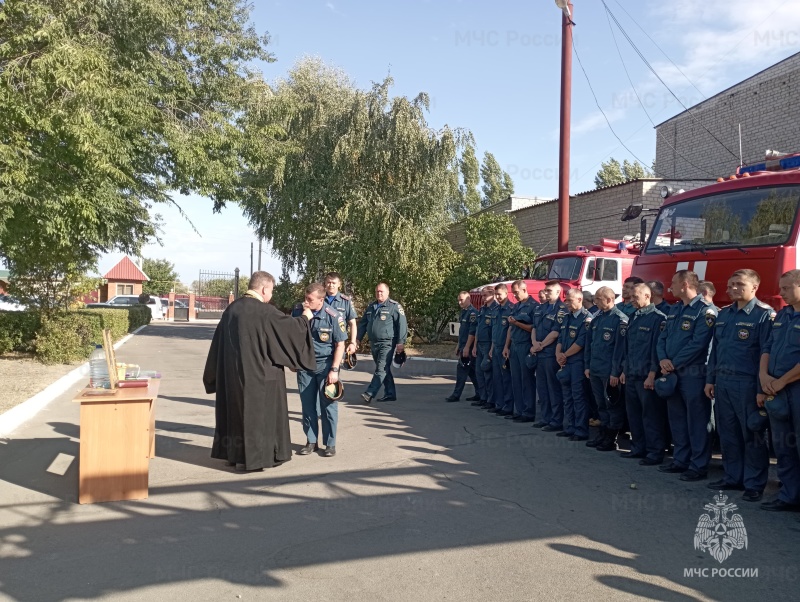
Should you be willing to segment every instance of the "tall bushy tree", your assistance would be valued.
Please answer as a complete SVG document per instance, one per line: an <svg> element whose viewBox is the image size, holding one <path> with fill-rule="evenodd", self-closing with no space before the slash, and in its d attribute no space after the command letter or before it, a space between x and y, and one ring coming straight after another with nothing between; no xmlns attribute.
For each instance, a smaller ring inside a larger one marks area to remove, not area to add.
<svg viewBox="0 0 800 602"><path fill-rule="evenodd" d="M144 258L142 262L142 271L147 275L150 280L143 283L142 289L144 293L156 295L164 295L172 291L178 280L178 275L175 269L175 265L166 259L158 259Z"/></svg>
<svg viewBox="0 0 800 602"><path fill-rule="evenodd" d="M482 201L478 187L480 183L480 167L472 144L467 144L462 153L459 162L460 171L462 179L462 183L460 187L462 199L462 203L465 214L473 213L481 209Z"/></svg>
<svg viewBox="0 0 800 602"><path fill-rule="evenodd" d="M514 185L511 176L501 168L493 154L488 151L484 153L483 162L480 169L480 175L483 182L482 191L483 189L482 207L488 207L504 200L514 193Z"/></svg>
<svg viewBox="0 0 800 602"><path fill-rule="evenodd" d="M428 126L425 118L429 97L423 93L413 99L390 96L391 77L367 90L357 89L345 75L315 59L305 59L292 69L288 78L278 83L273 95L265 92L263 107L248 114L248 138L271 135L275 145L245 154L245 171L239 196L244 212L259 236L269 240L274 251L288 268L309 274L336 268L352 282L356 293L368 297L378 281L387 280L393 293L412 310L433 290L440 285L455 258L444 236L454 210L460 204L458 162L462 132L445 127L437 132ZM274 162L269 150L278 145L286 154Z"/></svg>
<svg viewBox="0 0 800 602"><path fill-rule="evenodd" d="M237 174L238 120L253 89L246 63L254 58L272 60L264 48L267 41L248 26L248 9L242 0L7 0L0 5L0 203L0 254L19 281L43 278L67 280L96 263L99 254L113 250L134 253L157 232L152 204L170 201L169 191L197 192L214 196L229 189ZM41 269L34 274L28 260L36 256Z"/></svg>
<svg viewBox="0 0 800 602"><path fill-rule="evenodd" d="M613 157L607 161L601 162L601 166L596 175L594 181L597 188L615 185L642 178L652 177L653 173L637 161L631 162L624 160L622 164Z"/></svg>

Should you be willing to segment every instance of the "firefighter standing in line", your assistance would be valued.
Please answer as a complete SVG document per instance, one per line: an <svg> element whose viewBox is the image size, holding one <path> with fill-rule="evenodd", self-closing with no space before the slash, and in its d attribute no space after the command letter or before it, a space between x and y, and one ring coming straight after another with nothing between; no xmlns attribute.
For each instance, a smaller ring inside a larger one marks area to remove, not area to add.
<svg viewBox="0 0 800 602"><path fill-rule="evenodd" d="M475 335L476 343L473 347L473 356L475 360L477 383L479 399L471 404L488 409L493 406L493 386L491 364L488 357L491 346L492 313L496 305L493 286L485 286L481 292L483 304L478 313L478 323ZM483 369L488 361L488 370Z"/></svg>

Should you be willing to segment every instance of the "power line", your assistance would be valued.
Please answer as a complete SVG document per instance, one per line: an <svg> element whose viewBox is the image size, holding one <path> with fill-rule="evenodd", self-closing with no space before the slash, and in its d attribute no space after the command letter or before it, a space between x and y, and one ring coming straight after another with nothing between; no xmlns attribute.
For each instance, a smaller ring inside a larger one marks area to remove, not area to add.
<svg viewBox="0 0 800 602"><path fill-rule="evenodd" d="M669 141L666 136L660 133L656 127L655 123L651 117L638 93L630 75L618 44L610 18L610 12L604 1L603 3L606 9L607 20L614 44L618 54L627 78L636 97L642 109L656 130L656 134L682 159L694 168L715 178L717 175L710 172L694 164L686 157L679 152ZM621 25L617 22L618 27Z"/></svg>
<svg viewBox="0 0 800 602"><path fill-rule="evenodd" d="M691 110L685 105L660 76L624 30L606 4L605 0L601 1L607 12L618 26L621 32L637 54L648 68L684 109L689 115L695 123L699 125L732 156L739 162L739 156L732 151L712 132L704 125L695 118Z"/></svg>

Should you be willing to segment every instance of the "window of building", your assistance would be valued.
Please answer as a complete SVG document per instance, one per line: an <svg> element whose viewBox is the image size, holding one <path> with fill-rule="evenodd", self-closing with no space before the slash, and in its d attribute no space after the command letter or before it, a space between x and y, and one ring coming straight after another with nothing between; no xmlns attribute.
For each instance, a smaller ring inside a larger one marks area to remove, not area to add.
<svg viewBox="0 0 800 602"><path fill-rule="evenodd" d="M116 284L116 295L133 295L133 284Z"/></svg>

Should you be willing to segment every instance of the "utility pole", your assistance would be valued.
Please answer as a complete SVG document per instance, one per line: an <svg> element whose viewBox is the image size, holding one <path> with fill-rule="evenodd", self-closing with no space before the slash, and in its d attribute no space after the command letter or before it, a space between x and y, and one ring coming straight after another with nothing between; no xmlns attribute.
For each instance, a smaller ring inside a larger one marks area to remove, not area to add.
<svg viewBox="0 0 800 602"><path fill-rule="evenodd" d="M262 240L260 237L259 241L258 250L258 259L257 261L258 271L261 271L262 250Z"/></svg>
<svg viewBox="0 0 800 602"><path fill-rule="evenodd" d="M253 272L253 262L254 244L255 243L251 242L250 265L250 276L252 276Z"/></svg>
<svg viewBox="0 0 800 602"><path fill-rule="evenodd" d="M572 18L574 11L572 3L568 0L555 0L558 7L562 9L562 41L561 64L561 91L560 124L559 169L559 178L558 199L559 203L558 238L558 252L569 251L569 184L570 148L571 92L572 53L572 28L574 24Z"/></svg>

